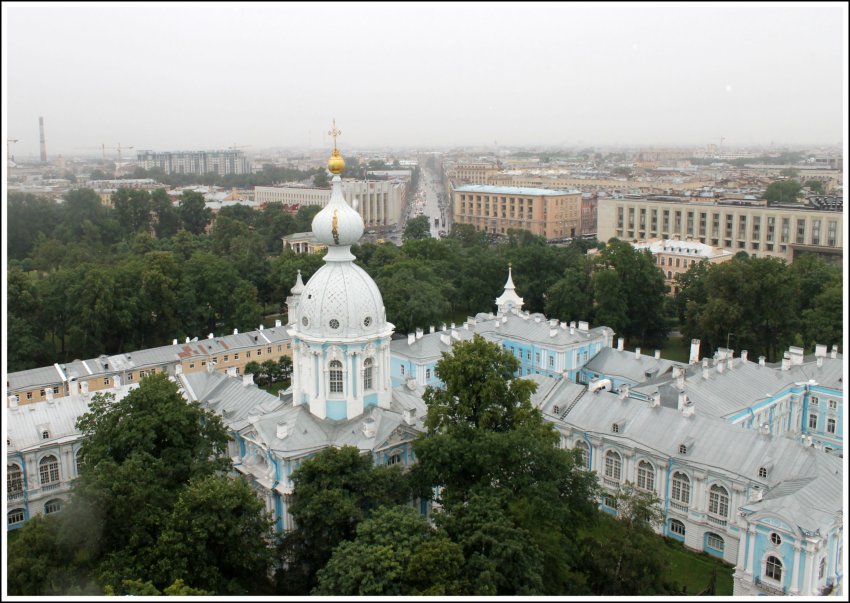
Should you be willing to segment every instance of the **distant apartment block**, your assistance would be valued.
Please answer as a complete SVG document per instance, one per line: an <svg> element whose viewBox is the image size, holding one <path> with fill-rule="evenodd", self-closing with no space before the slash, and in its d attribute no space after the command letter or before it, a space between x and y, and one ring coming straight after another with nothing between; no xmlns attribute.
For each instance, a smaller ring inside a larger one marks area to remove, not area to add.
<svg viewBox="0 0 850 603"><path fill-rule="evenodd" d="M613 237L629 241L652 239L689 239L735 252L745 251L752 257L776 257L791 262L802 253L809 252L817 254L830 261L841 262L843 254L843 212L815 209L805 206L776 206L728 204L720 202L692 202L664 199L628 198L600 199L598 210L598 240L606 241Z"/></svg>
<svg viewBox="0 0 850 603"><path fill-rule="evenodd" d="M461 184L492 184L492 179L499 174L500 169L497 165L490 163L458 163L447 168L447 176L452 181Z"/></svg>
<svg viewBox="0 0 850 603"><path fill-rule="evenodd" d="M598 206L598 199L597 195L589 193L582 193L581 208L581 225L580 232L581 236L589 238L595 236L597 232Z"/></svg>
<svg viewBox="0 0 850 603"><path fill-rule="evenodd" d="M477 185L468 185L453 189L453 218L455 223L470 224L481 230L494 234L506 234L508 229L523 229L548 239L557 239L579 236L581 229L581 193L576 190L553 190L532 188Z"/></svg>
<svg viewBox="0 0 850 603"><path fill-rule="evenodd" d="M137 151L137 166L144 169L160 168L167 174L178 173L203 175L201 174L214 173L219 175L236 174L246 174L251 173L250 166L242 151L235 150L213 151L166 152Z"/></svg>
<svg viewBox="0 0 850 603"><path fill-rule="evenodd" d="M407 187L407 183L399 180L378 181L372 180L343 180L343 193L346 198L356 205L355 209L359 212L367 228L396 225L399 221ZM256 186L255 191L255 200L258 204L277 203L288 205L309 205L324 206L330 199L330 189L291 186L275 187L266 187Z"/></svg>

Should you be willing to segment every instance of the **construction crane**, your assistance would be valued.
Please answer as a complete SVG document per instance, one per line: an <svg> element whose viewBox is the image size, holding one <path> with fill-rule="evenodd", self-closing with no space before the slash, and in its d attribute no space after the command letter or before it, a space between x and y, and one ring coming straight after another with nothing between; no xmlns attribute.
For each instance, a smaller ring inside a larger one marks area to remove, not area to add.
<svg viewBox="0 0 850 603"><path fill-rule="evenodd" d="M228 150L236 150L238 149L250 147L252 145L236 145L236 143L233 143L229 148L228 146Z"/></svg>
<svg viewBox="0 0 850 603"><path fill-rule="evenodd" d="M117 155L118 163L122 162L121 161L121 154L122 148L126 150L130 150L134 149L134 146L128 146L122 147L120 143L115 147L107 147L103 144L104 152L105 157L105 149L117 150Z"/></svg>
<svg viewBox="0 0 850 603"><path fill-rule="evenodd" d="M10 144L18 142L18 139L7 139L7 164L10 165L14 162L14 158L11 154L10 148Z"/></svg>

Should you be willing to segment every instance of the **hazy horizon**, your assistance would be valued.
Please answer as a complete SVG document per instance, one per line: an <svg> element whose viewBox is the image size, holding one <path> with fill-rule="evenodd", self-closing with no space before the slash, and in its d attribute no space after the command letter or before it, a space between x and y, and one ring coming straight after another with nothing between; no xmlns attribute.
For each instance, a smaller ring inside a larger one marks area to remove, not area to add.
<svg viewBox="0 0 850 603"><path fill-rule="evenodd" d="M47 156L97 154L100 145L115 146L158 151L221 149L237 144L249 153L265 148L329 148L332 117L341 129L340 147L351 149L478 147L682 146L724 143L724 147L783 145L843 146L846 120L847 8L846 3L749 5L636 4L251 4L172 4L108 4L103 5L3 3L4 128L17 157L39 154L38 117L44 116Z"/></svg>

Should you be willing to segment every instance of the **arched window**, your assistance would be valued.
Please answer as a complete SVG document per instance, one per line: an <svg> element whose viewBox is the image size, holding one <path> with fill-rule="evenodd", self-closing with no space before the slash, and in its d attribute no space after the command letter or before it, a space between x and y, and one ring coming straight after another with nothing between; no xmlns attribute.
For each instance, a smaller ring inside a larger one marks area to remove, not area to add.
<svg viewBox="0 0 850 603"><path fill-rule="evenodd" d="M582 468L589 468L589 453L588 444L581 440L576 443L574 448L578 451L579 455L579 463Z"/></svg>
<svg viewBox="0 0 850 603"><path fill-rule="evenodd" d="M670 532L676 535L683 537L685 536L686 530L684 523L680 521L675 519L671 519L669 525Z"/></svg>
<svg viewBox="0 0 850 603"><path fill-rule="evenodd" d="M765 576L773 580L781 581L782 577L782 563L776 556L768 556L766 561Z"/></svg>
<svg viewBox="0 0 850 603"><path fill-rule="evenodd" d="M343 393L343 378L342 363L337 360L332 360L329 365L329 391L331 394L338 393Z"/></svg>
<svg viewBox="0 0 850 603"><path fill-rule="evenodd" d="M610 449L606 454L605 463L605 476L608 478L619 481L621 476L621 470L622 464L620 455L616 452Z"/></svg>
<svg viewBox="0 0 850 603"><path fill-rule="evenodd" d="M688 476L680 472L673 473L671 498L676 501L687 506L689 504L690 488L690 482Z"/></svg>
<svg viewBox="0 0 850 603"><path fill-rule="evenodd" d="M391 455L388 461L388 464L391 465L398 464L402 462L402 457L400 453L396 452Z"/></svg>
<svg viewBox="0 0 850 603"><path fill-rule="evenodd" d="M640 489L649 491L654 490L654 480L655 472L653 467L648 461L640 461L638 465L637 485Z"/></svg>
<svg viewBox="0 0 850 603"><path fill-rule="evenodd" d="M767 469L764 467L760 467L758 471L758 476L761 478L767 478Z"/></svg>
<svg viewBox="0 0 850 603"><path fill-rule="evenodd" d="M22 495L23 491L23 477L21 467L16 464L12 463L7 465L7 483L8 493L10 498L16 498Z"/></svg>
<svg viewBox="0 0 850 603"><path fill-rule="evenodd" d="M722 537L714 533L708 532L705 536L705 546L716 551L722 552L725 548L725 542Z"/></svg>
<svg viewBox="0 0 850 603"><path fill-rule="evenodd" d="M24 510L19 508L8 511L7 517L9 525L19 523L24 521Z"/></svg>
<svg viewBox="0 0 850 603"><path fill-rule="evenodd" d="M80 477L81 473L83 464L81 450L78 450L75 455L75 463L76 475Z"/></svg>
<svg viewBox="0 0 850 603"><path fill-rule="evenodd" d="M40 482L42 486L59 482L59 463L57 458L53 455L49 455L40 460L39 466Z"/></svg>
<svg viewBox="0 0 850 603"><path fill-rule="evenodd" d="M709 494L709 513L719 516L724 518L728 516L729 502L729 496L728 491L723 487L716 484L711 486Z"/></svg>
<svg viewBox="0 0 850 603"><path fill-rule="evenodd" d="M60 511L62 507L62 501L59 499L54 499L47 502L44 507L44 511L45 515Z"/></svg>
<svg viewBox="0 0 850 603"><path fill-rule="evenodd" d="M363 386L364 390L369 390L373 389L373 358L366 358L364 361L364 371Z"/></svg>

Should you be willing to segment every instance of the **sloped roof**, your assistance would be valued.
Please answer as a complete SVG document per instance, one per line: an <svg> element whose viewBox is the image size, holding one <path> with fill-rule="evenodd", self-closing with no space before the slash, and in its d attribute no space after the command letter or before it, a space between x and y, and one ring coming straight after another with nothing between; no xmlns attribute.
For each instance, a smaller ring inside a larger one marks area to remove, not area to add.
<svg viewBox="0 0 850 603"><path fill-rule="evenodd" d="M622 351L608 347L603 347L585 366L585 370L599 373L608 376L617 376L639 384L651 379L665 375L669 376L672 367L676 366L685 368L687 364L661 358L657 359L652 355L641 354L637 359L634 352Z"/></svg>

